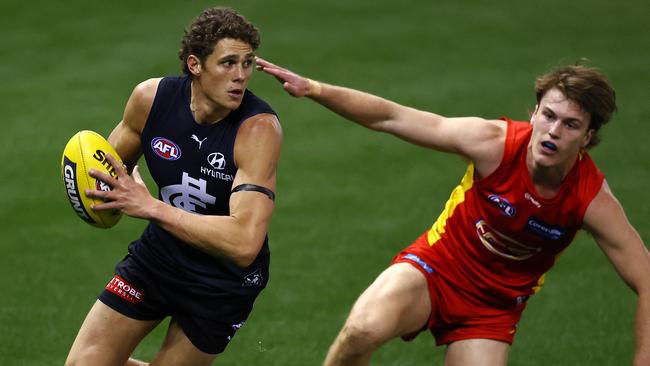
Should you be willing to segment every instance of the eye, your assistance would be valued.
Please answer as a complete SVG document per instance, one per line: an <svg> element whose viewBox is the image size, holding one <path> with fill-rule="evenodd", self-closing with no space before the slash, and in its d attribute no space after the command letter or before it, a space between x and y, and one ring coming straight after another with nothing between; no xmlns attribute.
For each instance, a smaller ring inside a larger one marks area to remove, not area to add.
<svg viewBox="0 0 650 366"><path fill-rule="evenodd" d="M567 128L572 129L579 129L579 125L575 122L567 122L566 124Z"/></svg>
<svg viewBox="0 0 650 366"><path fill-rule="evenodd" d="M253 63L253 60L251 59L247 60L246 59L243 63L243 66L246 68L250 67Z"/></svg>

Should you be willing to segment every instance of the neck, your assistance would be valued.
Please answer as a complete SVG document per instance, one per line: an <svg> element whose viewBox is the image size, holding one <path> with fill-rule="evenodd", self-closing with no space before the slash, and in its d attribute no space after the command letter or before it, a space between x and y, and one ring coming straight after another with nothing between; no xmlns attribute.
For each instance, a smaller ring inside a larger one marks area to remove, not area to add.
<svg viewBox="0 0 650 366"><path fill-rule="evenodd" d="M571 170L576 162L577 158L565 164L552 166L542 166L535 161L529 147L526 158L526 165L532 181L537 191L537 193L546 198L552 198L558 193L564 180Z"/></svg>
<svg viewBox="0 0 650 366"><path fill-rule="evenodd" d="M211 100L204 94L200 90L199 86L192 80L191 87L190 109L194 118L197 123L207 125L217 123L225 118L231 111L218 105Z"/></svg>

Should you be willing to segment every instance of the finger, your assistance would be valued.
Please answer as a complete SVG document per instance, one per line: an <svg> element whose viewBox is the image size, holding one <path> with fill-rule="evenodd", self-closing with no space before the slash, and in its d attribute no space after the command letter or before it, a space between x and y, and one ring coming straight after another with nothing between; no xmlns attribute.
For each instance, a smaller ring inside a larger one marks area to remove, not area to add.
<svg viewBox="0 0 650 366"><path fill-rule="evenodd" d="M281 71L280 69L272 67L267 67L261 66L257 68L260 71L277 77L277 73Z"/></svg>
<svg viewBox="0 0 650 366"><path fill-rule="evenodd" d="M277 65L275 65L272 63L266 60L256 56L255 58L256 64L257 65L263 67L263 68L268 67L276 67L277 69Z"/></svg>
<svg viewBox="0 0 650 366"><path fill-rule="evenodd" d="M116 178L114 178L110 175L101 171L94 169L89 169L88 174L92 177L100 180L112 187L115 187L118 183Z"/></svg>
<svg viewBox="0 0 650 366"><path fill-rule="evenodd" d="M119 162L117 160L112 154L108 153L106 153L106 157L109 162L114 169L116 173L118 178L123 176L128 175L123 165Z"/></svg>
<svg viewBox="0 0 650 366"><path fill-rule="evenodd" d="M284 70L273 68L270 68L262 70L268 74L272 75L281 82L285 82L296 83L301 77L288 70Z"/></svg>
<svg viewBox="0 0 650 366"><path fill-rule="evenodd" d="M94 211L99 211L114 210L118 209L118 204L114 201L104 202L106 203L94 204L89 207Z"/></svg>
<svg viewBox="0 0 650 366"><path fill-rule="evenodd" d="M284 82L286 83L283 83L283 89L284 89L291 95L295 97L297 97L302 96L297 88L292 84L288 82Z"/></svg>
<svg viewBox="0 0 650 366"><path fill-rule="evenodd" d="M89 198L96 199L107 202L114 201L109 197L112 191L108 191L96 190L86 189L84 192L87 197Z"/></svg>

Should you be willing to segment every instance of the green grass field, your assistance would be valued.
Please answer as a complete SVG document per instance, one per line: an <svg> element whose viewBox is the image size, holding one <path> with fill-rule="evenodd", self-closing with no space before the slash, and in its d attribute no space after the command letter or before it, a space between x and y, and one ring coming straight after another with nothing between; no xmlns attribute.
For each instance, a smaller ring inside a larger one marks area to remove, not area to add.
<svg viewBox="0 0 650 366"><path fill-rule="evenodd" d="M177 55L183 28L204 8L218 4L202 1L39 2L4 0L0 3L0 81L2 167L0 190L0 365L61 365L86 313L112 274L114 264L125 255L127 243L139 236L146 222L125 217L115 229L104 231L85 225L73 213L65 199L59 171L61 152L69 137L84 128L107 135L120 118L130 91L142 79L180 73ZM650 241L649 210L650 154L649 134L650 34L648 1L552 0L541 2L423 1L246 1L220 3L236 7L262 30L262 44L258 54L314 78L376 93L404 104L450 116L471 115L525 119L534 106L533 79L553 67L585 57L605 71L616 87L620 112L603 132L603 144L591 152L643 238ZM386 267L391 257L431 225L465 168L461 159L422 149L348 123L312 102L290 98L271 77L257 73L249 87L272 104L281 117L285 139L279 174L277 205L269 235L272 252L271 280L248 322L216 364L231 365L319 365L358 294ZM547 277L547 286L530 301L510 355L511 365L630 365L634 348L635 298L588 235L582 233ZM441 365L444 352L426 332L411 343L392 341L374 356L374 365ZM138 347L135 356L149 360L158 349L166 328L161 326Z"/></svg>

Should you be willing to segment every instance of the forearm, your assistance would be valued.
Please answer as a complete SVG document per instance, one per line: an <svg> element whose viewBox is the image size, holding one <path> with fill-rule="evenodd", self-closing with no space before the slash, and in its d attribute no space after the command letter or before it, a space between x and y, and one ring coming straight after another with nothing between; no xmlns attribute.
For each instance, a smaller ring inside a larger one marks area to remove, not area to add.
<svg viewBox="0 0 650 366"><path fill-rule="evenodd" d="M371 129L385 131L385 126L386 122L393 120L399 115L399 111L406 108L396 103L374 95L360 91L310 80L309 93L306 95L313 100L343 117Z"/></svg>
<svg viewBox="0 0 650 366"><path fill-rule="evenodd" d="M241 222L238 218L231 216L199 215L187 212L181 209L170 206L161 201L158 202L149 219L185 243L216 257L227 258L243 268L251 264L257 255L263 242L265 230L251 230L246 223Z"/></svg>
<svg viewBox="0 0 650 366"><path fill-rule="evenodd" d="M650 291L639 292L635 325L636 343L636 351L634 365L640 366L650 364Z"/></svg>

